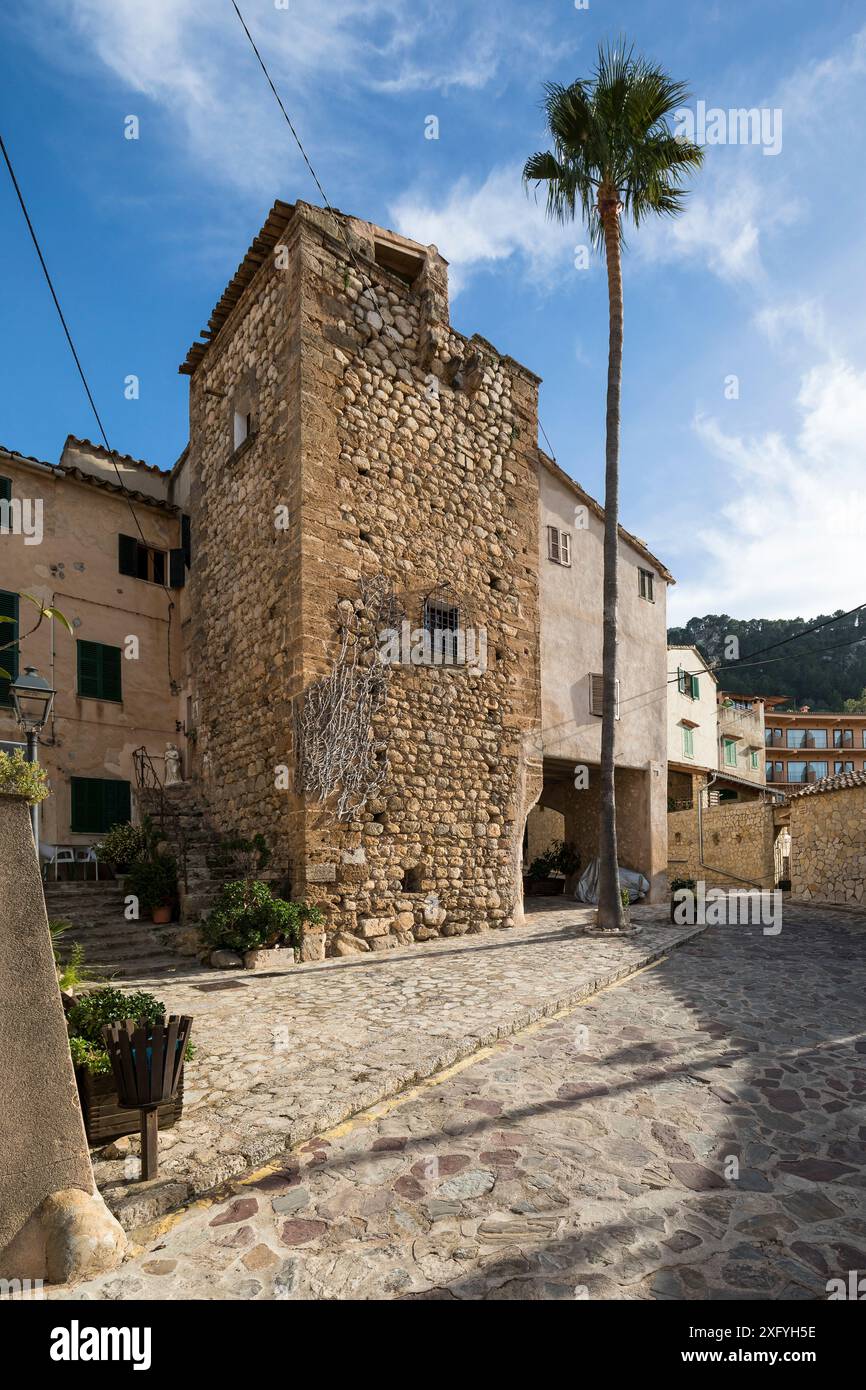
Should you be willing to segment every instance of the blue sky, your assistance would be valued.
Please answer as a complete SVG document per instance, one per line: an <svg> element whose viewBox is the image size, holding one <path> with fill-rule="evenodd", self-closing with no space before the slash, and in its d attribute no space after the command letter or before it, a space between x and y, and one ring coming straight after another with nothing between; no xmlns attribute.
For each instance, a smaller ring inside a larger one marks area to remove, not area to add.
<svg viewBox="0 0 866 1390"><path fill-rule="evenodd" d="M806 616L866 600L862 511L866 470L866 325L862 239L866 152L866 20L860 0L716 0L593 0L581 11L569 0L287 0L243 0L242 8L334 205L438 246L451 263L453 321L466 334L477 331L542 375L541 419L561 465L601 497L608 301L602 263L575 268L582 229L552 226L520 185L525 156L546 145L539 103L543 81L588 75L599 41L624 33L711 107L781 110L782 146L776 156L742 143L709 147L685 216L633 234L627 255L621 514L677 575L670 618L723 611L739 617ZM187 382L175 371L275 198L319 200L227 0L45 0L4 7L2 128L112 443L118 450L170 467L186 440ZM0 170L3 331L0 335L0 440L21 452L55 460L67 432L95 438L95 428L4 171ZM124 377L140 377L140 399L124 399ZM139 117L140 139L123 139L126 116ZM439 119L439 139L424 138L429 116Z"/></svg>

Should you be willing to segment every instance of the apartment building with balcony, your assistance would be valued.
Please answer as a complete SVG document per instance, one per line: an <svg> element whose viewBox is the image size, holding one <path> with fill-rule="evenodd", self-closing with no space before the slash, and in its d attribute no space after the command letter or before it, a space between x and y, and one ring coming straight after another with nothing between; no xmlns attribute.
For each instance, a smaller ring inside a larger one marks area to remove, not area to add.
<svg viewBox="0 0 866 1390"><path fill-rule="evenodd" d="M846 773L866 771L866 714L815 712L805 708L796 712L782 712L777 706L787 703L783 697L774 697L767 700L765 736L765 768L767 784L785 791L797 792L802 786Z"/></svg>
<svg viewBox="0 0 866 1390"><path fill-rule="evenodd" d="M674 811L692 807L699 789L705 790L705 804L752 800L766 793L764 758L764 703L761 697L741 695L719 690L715 675L696 647L671 645L668 649L668 809Z"/></svg>

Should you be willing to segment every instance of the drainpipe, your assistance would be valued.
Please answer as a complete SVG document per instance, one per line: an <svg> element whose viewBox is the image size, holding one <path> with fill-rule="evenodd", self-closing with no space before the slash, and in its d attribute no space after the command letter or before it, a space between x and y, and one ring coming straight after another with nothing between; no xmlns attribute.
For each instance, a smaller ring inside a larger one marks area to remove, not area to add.
<svg viewBox="0 0 866 1390"><path fill-rule="evenodd" d="M719 776L719 772L713 772L704 789L699 790L697 798L698 812L699 852L699 866L718 874L762 891L762 885L758 882L733 874L719 867L706 863L704 856L703 817L703 791L706 790L708 796L712 784Z"/></svg>

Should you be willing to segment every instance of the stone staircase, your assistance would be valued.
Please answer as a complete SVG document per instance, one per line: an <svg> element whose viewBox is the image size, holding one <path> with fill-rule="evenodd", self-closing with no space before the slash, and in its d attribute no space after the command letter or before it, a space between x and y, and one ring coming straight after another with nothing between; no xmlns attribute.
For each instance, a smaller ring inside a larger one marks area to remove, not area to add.
<svg viewBox="0 0 866 1390"><path fill-rule="evenodd" d="M120 980L143 976L170 974L194 966L195 962L174 953L171 948L172 935L178 928L157 926L146 920L129 922L124 915L124 895L122 883L111 880L96 882L48 882L43 886L49 920L64 919L71 924L57 945L61 960L68 961L73 944L80 943L84 952L83 969L96 980Z"/></svg>
<svg viewBox="0 0 866 1390"><path fill-rule="evenodd" d="M184 926L195 926L205 917L214 905L224 883L238 874L229 864L220 864L220 852L226 841L211 826L201 805L196 798L194 788L187 783L165 788L151 798L140 793L142 809L149 812L162 831L178 861L181 920Z"/></svg>
<svg viewBox="0 0 866 1390"><path fill-rule="evenodd" d="M72 924L57 946L61 959L68 960L73 944L80 943L84 951L84 970L100 978L118 980L198 970L197 957L190 953L188 928L197 926L213 907L224 882L238 875L225 851L225 841L211 826L189 783L171 787L138 791L142 812L149 814L169 844L178 862L180 913L181 924L155 925L148 920L130 921L125 918L123 883L113 880L94 882L46 882L45 895L49 919L64 919Z"/></svg>

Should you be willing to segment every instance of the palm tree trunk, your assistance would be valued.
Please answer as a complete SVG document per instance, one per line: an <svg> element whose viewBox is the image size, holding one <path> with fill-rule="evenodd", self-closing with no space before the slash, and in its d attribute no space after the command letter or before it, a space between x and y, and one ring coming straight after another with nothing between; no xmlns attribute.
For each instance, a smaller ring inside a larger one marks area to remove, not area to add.
<svg viewBox="0 0 866 1390"><path fill-rule="evenodd" d="M619 887L615 787L615 751L617 652L619 447L623 336L623 301L619 202L615 192L601 190L599 197L599 208L604 232L609 294L609 351L606 418L605 522L603 561L603 699L601 753L601 809L599 829L599 889L598 924L605 929L622 929L625 923Z"/></svg>

